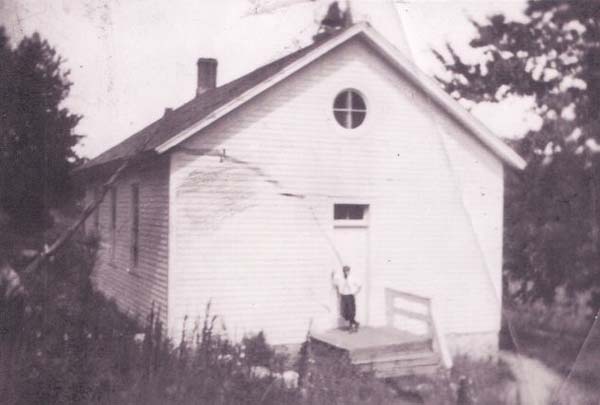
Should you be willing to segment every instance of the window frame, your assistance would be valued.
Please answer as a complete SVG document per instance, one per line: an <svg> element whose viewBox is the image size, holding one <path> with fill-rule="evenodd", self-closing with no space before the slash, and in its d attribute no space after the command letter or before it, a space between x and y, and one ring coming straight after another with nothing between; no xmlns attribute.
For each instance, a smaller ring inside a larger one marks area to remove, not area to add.
<svg viewBox="0 0 600 405"><path fill-rule="evenodd" d="M334 119L337 125L345 130L355 130L363 126L367 118L368 107L366 99L361 92L353 88L346 88L335 95L333 102L332 111ZM355 108L353 100L353 95L356 95L362 102L365 108ZM363 114L363 118L358 125L353 126L355 113ZM343 107L336 106L338 99L343 95L347 96ZM338 118L337 113L343 113L344 115L343 124Z"/></svg>
<svg viewBox="0 0 600 405"><path fill-rule="evenodd" d="M139 183L132 183L130 188L131 192L131 210L130 233L130 270L134 270L138 267L139 263L140 250L139 247L140 213L140 188Z"/></svg>
<svg viewBox="0 0 600 405"><path fill-rule="evenodd" d="M98 203L94 212L94 230L96 233L100 233L101 229L100 218L100 212L103 200L100 200ZM93 193L93 201L98 201L100 197L101 193L101 191L100 187L95 187Z"/></svg>

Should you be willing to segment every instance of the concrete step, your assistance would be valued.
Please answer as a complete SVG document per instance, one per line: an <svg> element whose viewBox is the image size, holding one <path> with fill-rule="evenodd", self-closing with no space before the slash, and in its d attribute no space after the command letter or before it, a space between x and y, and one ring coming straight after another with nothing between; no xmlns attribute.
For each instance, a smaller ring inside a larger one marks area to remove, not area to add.
<svg viewBox="0 0 600 405"><path fill-rule="evenodd" d="M359 358L351 357L352 364L360 365L365 364L376 363L399 362L418 362L422 361L427 362L431 360L438 362L440 359L437 353L430 351L414 351L409 352L400 352L365 358Z"/></svg>
<svg viewBox="0 0 600 405"><path fill-rule="evenodd" d="M382 357L404 353L414 353L433 352L432 340L425 340L418 342L408 342L371 347L359 348L349 350L349 353L352 359L358 361L364 359L368 359Z"/></svg>
<svg viewBox="0 0 600 405"><path fill-rule="evenodd" d="M430 352L424 353L405 353L378 358L374 359L370 362L363 360L359 362L353 362L361 371L368 372L374 372L377 377L394 377L408 375L428 374L436 371L440 366L440 358L436 353Z"/></svg>
<svg viewBox="0 0 600 405"><path fill-rule="evenodd" d="M406 367L404 366L400 366L392 368L374 368L376 378L391 378L407 376L422 375L429 375L434 374L442 367L438 364L433 364L431 365L423 365Z"/></svg>

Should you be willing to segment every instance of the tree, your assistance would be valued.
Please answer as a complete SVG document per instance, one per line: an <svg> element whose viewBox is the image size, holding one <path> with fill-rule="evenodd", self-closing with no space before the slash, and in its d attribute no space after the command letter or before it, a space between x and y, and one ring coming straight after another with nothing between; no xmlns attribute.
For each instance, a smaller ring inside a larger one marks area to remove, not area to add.
<svg viewBox="0 0 600 405"><path fill-rule="evenodd" d="M73 148L81 137L74 133L74 129L81 117L71 113L63 104L72 84L68 79L69 72L62 69L63 60L50 45L37 34L24 38L16 48L12 48L4 29L0 28L0 209L6 213L18 229L26 230L48 224L48 210L66 201L72 194L69 172L78 164L79 158Z"/></svg>
<svg viewBox="0 0 600 405"><path fill-rule="evenodd" d="M523 22L508 21L503 15L490 16L484 23L473 22L478 34L469 45L484 52L485 60L480 63L468 63L448 44L446 52L434 51L449 73L448 77L437 78L453 97L478 102L498 102L509 96L528 96L535 100L535 110L544 120L541 128L512 143L528 162L528 168L521 174L507 172L505 210L505 260L504 269L507 280L520 283L516 296L527 301L541 299L552 301L559 286L569 293L600 291L600 249L598 215L600 208L600 37L600 1L530 0L525 11L527 20Z"/></svg>

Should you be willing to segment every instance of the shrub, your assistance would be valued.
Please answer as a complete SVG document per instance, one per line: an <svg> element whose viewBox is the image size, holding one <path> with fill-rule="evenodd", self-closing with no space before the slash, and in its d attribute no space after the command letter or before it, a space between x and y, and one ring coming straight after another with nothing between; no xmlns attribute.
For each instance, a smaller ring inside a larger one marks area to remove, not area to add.
<svg viewBox="0 0 600 405"><path fill-rule="evenodd" d="M267 344L264 333L261 330L257 335L249 337L247 336L242 339L242 346L245 350L246 361L247 361L249 365L256 366L261 366L273 369L275 357L275 352L273 348Z"/></svg>

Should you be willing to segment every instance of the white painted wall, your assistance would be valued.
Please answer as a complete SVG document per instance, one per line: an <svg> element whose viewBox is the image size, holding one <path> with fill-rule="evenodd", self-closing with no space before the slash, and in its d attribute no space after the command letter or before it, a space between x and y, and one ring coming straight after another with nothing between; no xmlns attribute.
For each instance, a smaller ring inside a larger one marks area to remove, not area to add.
<svg viewBox="0 0 600 405"><path fill-rule="evenodd" d="M100 247L93 275L95 284L106 296L115 300L120 309L145 322L153 305L155 310L161 312L161 321L167 324L168 270L169 157L154 160L152 164L141 169L133 169L126 171L116 183L117 197L117 222L115 244L113 242L110 229L111 217L111 197L108 193L99 207L100 230ZM131 241L132 197L131 186L134 182L139 184L140 195L139 256L138 266L134 268L131 261ZM86 232L94 231L94 213L86 222ZM94 188L89 188L87 195L88 202L92 197Z"/></svg>
<svg viewBox="0 0 600 405"><path fill-rule="evenodd" d="M500 270L502 207L502 166L449 119L437 119L440 114L419 91L400 78L394 70L358 39L352 40L185 142L186 151L174 152L171 160L170 221L169 326L171 334L178 335L186 314L190 317L188 325L203 314L206 303L211 300L213 314L219 315L231 337L240 338L244 333L264 329L271 343L297 343L303 340L310 324L314 331L335 326L337 308L330 280L331 271L340 267L333 249L333 203L369 203L369 283L361 294L369 300L369 319L372 326L385 323L383 288L390 287L436 298L447 334L498 332L500 316L497 296L490 279L497 280ZM364 94L368 105L367 119L361 127L350 132L337 126L331 111L334 97L345 88L356 88ZM229 158L222 162L218 156L197 156L188 150L225 149ZM482 186L491 193L483 201L476 195ZM289 192L304 198L281 195Z"/></svg>
<svg viewBox="0 0 600 405"><path fill-rule="evenodd" d="M450 122L449 117L439 116L437 120L454 174L454 180L462 192L464 208L469 212L470 221L484 257L489 276L489 281L494 285L499 303L501 302L502 292L503 219L504 183L504 168L500 161L483 149L474 138L470 137Z"/></svg>

